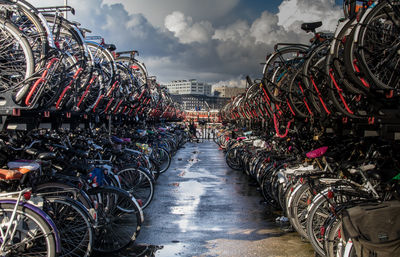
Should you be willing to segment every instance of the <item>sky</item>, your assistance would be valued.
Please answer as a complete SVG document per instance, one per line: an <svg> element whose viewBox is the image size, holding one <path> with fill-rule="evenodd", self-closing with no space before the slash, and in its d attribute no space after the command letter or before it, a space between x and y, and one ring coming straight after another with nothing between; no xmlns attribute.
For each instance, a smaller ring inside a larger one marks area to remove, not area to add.
<svg viewBox="0 0 400 257"><path fill-rule="evenodd" d="M341 4L343 0L68 0L68 5L75 8L76 14L67 16L70 20L79 21L83 27L92 30L92 35L99 35L105 38L106 43L114 43L119 51L132 50L138 50L141 55L137 58L145 63L150 75L154 75L161 84L174 80L195 79L215 85L241 86L245 84L244 76L249 75L253 78L262 78L262 64L265 60L266 55L272 52L274 44L281 42L296 42L307 43L311 36L300 29L300 24L304 22L323 21L324 25L321 29L326 31L335 29L338 20L343 14ZM65 0L27 0L37 7L46 6L63 5Z"/></svg>

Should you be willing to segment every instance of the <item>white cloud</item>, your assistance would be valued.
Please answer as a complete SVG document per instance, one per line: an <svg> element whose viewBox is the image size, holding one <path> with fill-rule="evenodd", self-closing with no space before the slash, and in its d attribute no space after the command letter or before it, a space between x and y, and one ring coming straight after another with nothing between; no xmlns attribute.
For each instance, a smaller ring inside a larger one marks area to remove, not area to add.
<svg viewBox="0 0 400 257"><path fill-rule="evenodd" d="M253 23L250 29L251 36L255 37L255 42L258 43L272 44L280 41L281 40L286 40L288 34L286 30L282 27L278 25L278 17L274 14L264 11L260 18L256 19Z"/></svg>
<svg viewBox="0 0 400 257"><path fill-rule="evenodd" d="M213 39L221 41L236 41L240 44L245 46L251 44L251 43L248 37L249 35L249 31L250 27L246 21L238 20L240 21L237 21L231 25L225 28L216 29L214 34L211 39Z"/></svg>
<svg viewBox="0 0 400 257"><path fill-rule="evenodd" d="M336 27L338 19L343 15L341 7L335 5L335 0L284 0L279 6L279 11L277 15L279 19L279 25L283 26L287 30L294 31L298 31L300 28L300 24L304 22L308 22L323 21L323 25L321 29L333 31Z"/></svg>
<svg viewBox="0 0 400 257"><path fill-rule="evenodd" d="M219 81L213 84L213 88L218 87L224 86L231 87L238 87L245 88L246 86L246 80L241 76L239 76L235 78L229 80Z"/></svg>
<svg viewBox="0 0 400 257"><path fill-rule="evenodd" d="M211 23L207 21L202 21L197 23L193 23L192 17L187 17L182 13L178 11L174 11L174 12L165 17L165 25L166 29L174 33L175 37L179 38L179 42L184 43L184 44L197 42L198 43L203 43L208 41L211 37L213 30Z"/></svg>

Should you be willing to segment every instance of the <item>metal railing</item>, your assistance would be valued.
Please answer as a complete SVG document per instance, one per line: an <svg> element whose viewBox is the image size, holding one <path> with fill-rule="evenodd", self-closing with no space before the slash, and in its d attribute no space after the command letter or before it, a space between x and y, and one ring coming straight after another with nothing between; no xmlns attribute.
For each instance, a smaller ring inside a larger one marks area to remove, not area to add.
<svg viewBox="0 0 400 257"><path fill-rule="evenodd" d="M199 139L206 140L212 140L216 138L219 130L220 123L207 123L204 125L198 125L196 134Z"/></svg>

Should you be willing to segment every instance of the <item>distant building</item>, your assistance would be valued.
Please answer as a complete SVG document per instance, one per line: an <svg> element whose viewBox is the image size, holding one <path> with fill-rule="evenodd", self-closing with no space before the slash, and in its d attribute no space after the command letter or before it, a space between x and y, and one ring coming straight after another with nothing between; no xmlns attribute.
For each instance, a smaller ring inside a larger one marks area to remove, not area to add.
<svg viewBox="0 0 400 257"><path fill-rule="evenodd" d="M218 110L227 104L226 103L231 99L229 98L214 97L212 96L199 95L191 94L184 95L180 94L182 95L171 95L172 100L182 105L183 106L184 110L191 111L201 111Z"/></svg>
<svg viewBox="0 0 400 257"><path fill-rule="evenodd" d="M214 87L213 89L214 95L218 95L219 97L223 97L230 98L238 95L245 92L245 88L234 87L220 86L218 87Z"/></svg>
<svg viewBox="0 0 400 257"><path fill-rule="evenodd" d="M203 82L199 82L194 79L190 79L192 80L177 80L163 85L167 87L167 88L170 94L175 95L184 95L188 94L195 95L201 95L212 96L211 92L212 86L209 84Z"/></svg>

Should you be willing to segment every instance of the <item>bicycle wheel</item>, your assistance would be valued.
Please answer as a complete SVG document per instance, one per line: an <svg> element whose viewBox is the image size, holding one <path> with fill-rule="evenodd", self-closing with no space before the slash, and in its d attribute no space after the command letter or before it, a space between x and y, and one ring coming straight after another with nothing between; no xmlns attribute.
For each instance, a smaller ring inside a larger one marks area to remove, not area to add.
<svg viewBox="0 0 400 257"><path fill-rule="evenodd" d="M340 248L339 244L341 239L341 225L342 225L341 221L337 220L335 220L332 224L331 223L327 229L326 228L325 234L326 234L324 242L324 247L326 251L328 257L341 256L343 256L344 247L342 245ZM336 255L339 253L341 255Z"/></svg>
<svg viewBox="0 0 400 257"><path fill-rule="evenodd" d="M92 250L92 246L94 242L94 236L89 214L85 208L72 199L66 198L45 197L43 209L53 220L60 234L61 244L61 252L58 256L70 256L85 257L90 256Z"/></svg>
<svg viewBox="0 0 400 257"><path fill-rule="evenodd" d="M320 196L315 198L310 208L307 217L307 222L306 229L308 236L308 238L312 245L314 249L318 254L322 256L326 256L326 252L325 252L323 244L324 236L321 229L323 225L330 216L330 210L333 206L332 205L327 198L323 197L324 196L318 195Z"/></svg>
<svg viewBox="0 0 400 257"><path fill-rule="evenodd" d="M235 170L240 170L240 163L237 157L237 149L235 148L231 148L226 154L225 158L227 163L229 167Z"/></svg>
<svg viewBox="0 0 400 257"><path fill-rule="evenodd" d="M396 1L390 1L390 3L383 1L374 7L372 11L368 13L361 27L358 39L359 43L357 52L360 58L360 67L368 78L368 80L373 82L378 87L384 89L396 89L400 87L400 77L398 73L400 66L400 58L398 51L400 41L398 36L400 31L398 24L400 20L398 16L400 4Z"/></svg>
<svg viewBox="0 0 400 257"><path fill-rule="evenodd" d="M303 184L296 192L292 199L293 199L289 206L291 206L290 210L291 223L298 233L305 238L309 238L306 230L307 216L307 210L309 206L314 195L312 194L311 189L307 184Z"/></svg>
<svg viewBox="0 0 400 257"><path fill-rule="evenodd" d="M5 2L3 1L0 5L4 4L8 4L8 9L12 11L10 11L8 17L23 33L27 38L32 50L33 56L36 63L35 71L36 71L44 67L46 60L46 55L49 49L48 45L47 32L40 19L40 18L37 16L41 14L30 4L22 0L13 2L11 1Z"/></svg>
<svg viewBox="0 0 400 257"><path fill-rule="evenodd" d="M86 42L87 47L90 52L94 62L95 66L101 70L100 75L102 77L102 81L104 89L105 87L107 92L111 85L113 83L116 70L116 66L112 55L109 51L100 45L96 43L92 42Z"/></svg>
<svg viewBox="0 0 400 257"><path fill-rule="evenodd" d="M116 62L121 62L128 66L130 69L131 73L135 79L136 83L136 88L140 88L142 86L147 83L147 76L148 78L147 70L144 64L136 60L129 57L123 56L121 56L116 59Z"/></svg>
<svg viewBox="0 0 400 257"><path fill-rule="evenodd" d="M152 200L154 195L154 180L152 175L145 170L140 168L126 167L122 169L116 174L120 177L121 188L132 194L139 203L142 209L146 208Z"/></svg>
<svg viewBox="0 0 400 257"><path fill-rule="evenodd" d="M158 148L153 149L152 155L151 157L153 158L157 165L160 173L164 173L169 167L171 163L171 156L169 152L166 149L158 147Z"/></svg>
<svg viewBox="0 0 400 257"><path fill-rule="evenodd" d="M317 112L321 115L329 115L333 112L333 108L331 106L328 92L330 89L328 85L328 76L325 72L326 62L326 57L330 49L330 41L326 41L326 42L316 48L311 55L307 60L304 65L303 70L303 81L307 89L307 94L315 112Z"/></svg>
<svg viewBox="0 0 400 257"><path fill-rule="evenodd" d="M266 80L265 86L266 92L270 98L279 103L282 100L278 97L279 93L279 86L281 81L286 75L289 67L302 61L305 53L305 47L286 47L278 50L269 57L266 62L263 72L264 80Z"/></svg>
<svg viewBox="0 0 400 257"><path fill-rule="evenodd" d="M311 103L309 99L307 98L306 93L306 88L303 84L303 80L301 77L301 69L299 69L293 76L291 81L290 83L288 100L293 109L293 110L296 114L297 117L304 118L314 115Z"/></svg>
<svg viewBox="0 0 400 257"><path fill-rule="evenodd" d="M351 63L352 57L349 56L354 54L353 47L355 46L353 45L355 29L353 29L355 23L355 19L347 21L338 35L332 42L330 54L327 57L327 61L326 74L334 73L336 78L343 85L351 92L355 94L365 94L369 90L366 86L364 78L362 78L360 73L356 71L357 62Z"/></svg>
<svg viewBox="0 0 400 257"><path fill-rule="evenodd" d="M17 86L27 79L33 74L35 65L31 48L26 38L21 33L16 26L6 19L0 18L0 23L3 24L0 28L0 71L1 69L0 78L0 93L4 92Z"/></svg>
<svg viewBox="0 0 400 257"><path fill-rule="evenodd" d="M13 238L1 238L2 242L6 241L4 250L5 256L16 257L30 256L47 257L56 257L56 237L51 227L43 217L30 209L20 205L16 210L16 216L12 224L16 226L10 230L16 229L14 234L13 232ZM7 229L15 208L15 204L5 203L0 203L0 221L2 225L1 228L1 235L5 235Z"/></svg>
<svg viewBox="0 0 400 257"><path fill-rule="evenodd" d="M96 203L97 219L98 223L95 232L96 239L93 246L93 249L100 252L114 252L122 249L135 240L140 230L143 219L142 211L131 195L124 190L112 187L101 187L97 188L92 188L88 190L88 193L93 202Z"/></svg>

